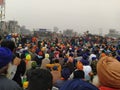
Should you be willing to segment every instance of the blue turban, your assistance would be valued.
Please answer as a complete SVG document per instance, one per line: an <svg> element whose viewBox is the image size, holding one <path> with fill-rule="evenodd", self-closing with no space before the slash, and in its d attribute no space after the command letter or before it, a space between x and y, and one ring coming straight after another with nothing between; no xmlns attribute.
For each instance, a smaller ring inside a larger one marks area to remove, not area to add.
<svg viewBox="0 0 120 90"><path fill-rule="evenodd" d="M117 56L116 58L120 63L120 56Z"/></svg>
<svg viewBox="0 0 120 90"><path fill-rule="evenodd" d="M99 90L99 89L90 83L87 82L80 79L72 79L74 80L69 80L64 83L64 85L59 89L62 90Z"/></svg>
<svg viewBox="0 0 120 90"><path fill-rule="evenodd" d="M117 54L120 55L120 50L117 50Z"/></svg>
<svg viewBox="0 0 120 90"><path fill-rule="evenodd" d="M69 55L69 56L73 57L74 56L71 52Z"/></svg>
<svg viewBox="0 0 120 90"><path fill-rule="evenodd" d="M81 59L83 60L80 60L83 65L89 65L89 61L85 59Z"/></svg>
<svg viewBox="0 0 120 90"><path fill-rule="evenodd" d="M67 62L68 60L68 58L64 58L64 62Z"/></svg>
<svg viewBox="0 0 120 90"><path fill-rule="evenodd" d="M9 40L13 37L11 35L7 35L6 39Z"/></svg>
<svg viewBox="0 0 120 90"><path fill-rule="evenodd" d="M29 53L27 50L23 50L23 54Z"/></svg>
<svg viewBox="0 0 120 90"><path fill-rule="evenodd" d="M0 48L0 68L4 67L5 66L11 61L13 56L11 50L7 48L1 47Z"/></svg>
<svg viewBox="0 0 120 90"><path fill-rule="evenodd" d="M61 72L62 77L66 80L68 79L71 73L70 72L69 68L63 68L62 73Z"/></svg>
<svg viewBox="0 0 120 90"><path fill-rule="evenodd" d="M88 59L88 55L87 54L83 54L82 56L84 59Z"/></svg>
<svg viewBox="0 0 120 90"><path fill-rule="evenodd" d="M92 57L92 60L96 60L97 58L96 57Z"/></svg>
<svg viewBox="0 0 120 90"><path fill-rule="evenodd" d="M58 70L58 66L53 66L52 70L53 69L54 70Z"/></svg>

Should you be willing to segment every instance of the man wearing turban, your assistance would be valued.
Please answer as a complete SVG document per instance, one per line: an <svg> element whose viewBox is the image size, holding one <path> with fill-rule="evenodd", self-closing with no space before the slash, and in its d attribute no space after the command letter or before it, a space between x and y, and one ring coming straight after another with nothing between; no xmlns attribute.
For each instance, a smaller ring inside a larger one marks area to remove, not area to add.
<svg viewBox="0 0 120 90"><path fill-rule="evenodd" d="M102 88L112 88L110 89L106 89L109 90L120 90L120 62L117 60L115 58L106 56L106 57L101 58L98 62L97 65L97 72L99 80L101 85L100 90L107 90Z"/></svg>
<svg viewBox="0 0 120 90"><path fill-rule="evenodd" d="M12 60L12 53L10 49L4 47L0 47L0 90L22 90L17 83L12 80L8 79L6 76L9 64Z"/></svg>

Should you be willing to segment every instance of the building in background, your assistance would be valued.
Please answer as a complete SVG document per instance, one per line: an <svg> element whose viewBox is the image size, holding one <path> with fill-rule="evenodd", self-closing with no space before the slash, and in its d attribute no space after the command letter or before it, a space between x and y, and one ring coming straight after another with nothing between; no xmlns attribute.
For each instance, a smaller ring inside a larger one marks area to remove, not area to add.
<svg viewBox="0 0 120 90"><path fill-rule="evenodd" d="M3 22L3 19L5 19L5 0L0 0L0 34L3 35L3 30L5 30L4 28L6 27L3 27L6 24ZM3 25L3 26L2 26Z"/></svg>
<svg viewBox="0 0 120 90"><path fill-rule="evenodd" d="M72 36L76 37L79 36L77 35L79 34L72 29L67 29L63 31L63 35L69 37L74 37Z"/></svg>
<svg viewBox="0 0 120 90"><path fill-rule="evenodd" d="M3 32L7 32L7 22L3 21L0 22L1 30Z"/></svg>
<svg viewBox="0 0 120 90"><path fill-rule="evenodd" d="M17 29L18 23L17 21L9 21L8 24L8 32L11 33L16 33L18 28Z"/></svg>
<svg viewBox="0 0 120 90"><path fill-rule="evenodd" d="M31 35L32 32L24 26L21 26L20 28L20 32L18 33L26 35Z"/></svg>
<svg viewBox="0 0 120 90"><path fill-rule="evenodd" d="M116 38L120 38L120 32L119 32L114 29L110 29L108 34L106 34L107 37Z"/></svg>
<svg viewBox="0 0 120 90"><path fill-rule="evenodd" d="M28 28L27 30L25 26L20 26L17 21L12 20L7 22L5 21L1 21L0 23L1 29L0 29L4 35L5 32L6 34L15 33L27 35L31 34L31 32Z"/></svg>

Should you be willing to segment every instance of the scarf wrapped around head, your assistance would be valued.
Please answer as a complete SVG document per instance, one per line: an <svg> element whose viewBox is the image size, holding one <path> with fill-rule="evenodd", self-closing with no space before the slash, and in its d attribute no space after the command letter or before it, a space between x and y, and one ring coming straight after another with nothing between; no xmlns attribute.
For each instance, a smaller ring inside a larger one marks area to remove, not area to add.
<svg viewBox="0 0 120 90"><path fill-rule="evenodd" d="M98 61L97 66L97 71L99 79L100 82L102 86L111 87L111 88L120 89L120 62L115 59L111 57L110 57L107 56L102 58Z"/></svg>

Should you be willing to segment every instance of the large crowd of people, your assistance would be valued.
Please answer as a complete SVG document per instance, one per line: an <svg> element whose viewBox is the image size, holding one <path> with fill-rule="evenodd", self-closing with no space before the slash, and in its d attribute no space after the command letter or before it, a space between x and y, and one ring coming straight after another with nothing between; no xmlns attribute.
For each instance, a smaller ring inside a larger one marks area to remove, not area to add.
<svg viewBox="0 0 120 90"><path fill-rule="evenodd" d="M110 38L96 35L93 35L88 33L84 33L82 36L76 37L70 37L62 36L61 38L57 38L40 40L36 37L35 36L27 37L23 35L17 36L11 36L1 37L0 35L0 90L120 90L120 56L120 44L118 39L116 43L116 40L114 38Z"/></svg>

